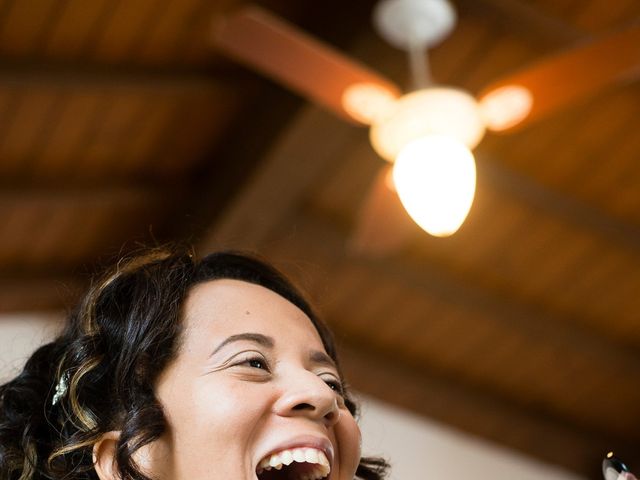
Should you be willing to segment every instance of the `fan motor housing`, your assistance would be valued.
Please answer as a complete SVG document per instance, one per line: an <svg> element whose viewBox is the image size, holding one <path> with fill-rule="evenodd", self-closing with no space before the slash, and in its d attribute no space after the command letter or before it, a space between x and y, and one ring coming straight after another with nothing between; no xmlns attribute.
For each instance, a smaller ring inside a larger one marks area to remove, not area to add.
<svg viewBox="0 0 640 480"><path fill-rule="evenodd" d="M436 45L450 33L456 22L456 13L448 0L381 0L376 6L373 13L373 23L379 34L389 43L395 47L407 51L414 48L426 49Z"/></svg>

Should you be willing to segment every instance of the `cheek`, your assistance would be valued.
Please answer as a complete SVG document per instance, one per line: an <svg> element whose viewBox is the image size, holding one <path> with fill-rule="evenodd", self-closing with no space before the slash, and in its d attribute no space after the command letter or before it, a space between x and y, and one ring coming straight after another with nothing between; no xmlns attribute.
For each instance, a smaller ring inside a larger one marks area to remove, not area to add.
<svg viewBox="0 0 640 480"><path fill-rule="evenodd" d="M361 455L361 432L354 418L348 411L344 410L340 421L336 424L335 429L336 440L339 446L340 464L340 480L352 480L355 476L355 472L359 463Z"/></svg>
<svg viewBox="0 0 640 480"><path fill-rule="evenodd" d="M188 391L184 391L167 406L167 413L173 430L180 435L183 441L201 442L205 437L210 444L214 438L216 443L221 443L231 438L235 439L234 445L242 440L248 440L254 428L268 409L267 392L255 385L248 386L237 382L209 382L205 377Z"/></svg>
<svg viewBox="0 0 640 480"><path fill-rule="evenodd" d="M269 393L263 385L247 384L235 381L221 381L217 378L202 377L178 388L173 388L165 393L161 400L165 409L168 425L167 437L170 441L170 454L174 468L175 478L189 478L193 479L210 478L211 469L214 465L223 478L244 478L244 470L249 459L246 454L252 451L255 433L260 427L269 411Z"/></svg>

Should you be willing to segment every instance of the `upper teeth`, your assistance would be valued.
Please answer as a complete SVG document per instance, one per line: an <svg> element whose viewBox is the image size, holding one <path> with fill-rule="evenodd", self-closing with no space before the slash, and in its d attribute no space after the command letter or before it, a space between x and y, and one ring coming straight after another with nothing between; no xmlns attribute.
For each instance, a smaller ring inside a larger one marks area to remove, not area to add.
<svg viewBox="0 0 640 480"><path fill-rule="evenodd" d="M300 480L317 480L326 477L330 471L330 465L325 453L314 448L295 448L280 451L264 458L259 464L257 470L258 476L265 470L270 470L273 468L279 470L284 466L289 465L293 462L315 464L311 470L302 476Z"/></svg>

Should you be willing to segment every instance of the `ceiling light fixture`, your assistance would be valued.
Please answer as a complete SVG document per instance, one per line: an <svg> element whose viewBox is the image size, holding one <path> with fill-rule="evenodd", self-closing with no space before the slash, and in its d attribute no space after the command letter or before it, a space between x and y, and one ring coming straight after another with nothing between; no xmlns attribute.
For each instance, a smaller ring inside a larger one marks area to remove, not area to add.
<svg viewBox="0 0 640 480"><path fill-rule="evenodd" d="M455 23L455 13L448 0L382 0L374 11L374 23L382 36L393 45L408 52L415 90L386 105L370 118L370 141L376 152L386 160L394 162L393 177L396 192L408 214L422 229L434 236L448 236L456 232L467 217L475 195L476 175L475 160L470 150L482 140L485 132L485 122L476 99L466 91L449 87L432 85L426 59L426 50L445 37Z"/></svg>

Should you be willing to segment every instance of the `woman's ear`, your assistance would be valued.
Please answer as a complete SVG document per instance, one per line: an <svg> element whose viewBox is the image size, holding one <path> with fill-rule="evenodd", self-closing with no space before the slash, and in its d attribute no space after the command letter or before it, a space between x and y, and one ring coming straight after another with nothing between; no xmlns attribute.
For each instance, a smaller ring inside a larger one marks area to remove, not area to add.
<svg viewBox="0 0 640 480"><path fill-rule="evenodd" d="M94 444L93 451L93 461L96 472L100 480L119 480L119 476L116 455L117 442L120 436L120 431L111 431L104 434L99 441Z"/></svg>

